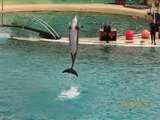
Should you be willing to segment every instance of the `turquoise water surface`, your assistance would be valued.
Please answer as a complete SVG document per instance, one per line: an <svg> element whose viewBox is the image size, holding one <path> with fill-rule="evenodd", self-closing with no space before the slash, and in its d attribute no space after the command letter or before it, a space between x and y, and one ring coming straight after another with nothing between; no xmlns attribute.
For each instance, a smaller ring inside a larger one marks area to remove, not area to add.
<svg viewBox="0 0 160 120"><path fill-rule="evenodd" d="M9 40L1 38L0 41L0 97L0 120L143 120L141 119L150 120L160 118L159 111L160 113L160 93L159 95L160 87L159 75L160 67L160 48L146 48L111 46L79 45L79 48L75 65L75 68L79 75L79 77L65 73L62 73L63 70L71 66L71 61L69 49L69 45L64 43L65 44L46 42L37 42L21 41Z"/></svg>
<svg viewBox="0 0 160 120"><path fill-rule="evenodd" d="M125 35L126 31L129 30L134 30L132 31L136 34L140 34L142 30L147 29L149 30L149 24L147 20L139 18L132 18L131 16L127 16L112 14L92 13L71 12L70 12L31 12L33 13L29 13L41 19L46 22L55 29L60 36L64 37L68 37L68 30L69 22L71 22L74 17L74 16L78 16L79 23L80 29L80 37L99 37L99 29L104 27L107 21L108 22L112 28L116 28L117 30L117 34L118 36ZM36 21L33 19L28 18L25 16L25 13L17 14L4 14L4 24L22 25L27 25L27 26L36 28L42 30L46 31L46 29ZM29 35L27 31L22 31L18 30L18 31L10 29L7 32L14 36L24 36L24 34L30 36L30 34L33 36L33 33L30 33ZM1 33L3 31L2 29Z"/></svg>

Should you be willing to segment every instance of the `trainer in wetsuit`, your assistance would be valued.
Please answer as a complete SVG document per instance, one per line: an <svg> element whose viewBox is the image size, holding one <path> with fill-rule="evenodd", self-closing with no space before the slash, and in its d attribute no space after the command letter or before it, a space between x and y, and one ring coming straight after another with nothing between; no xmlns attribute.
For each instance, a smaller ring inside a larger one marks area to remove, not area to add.
<svg viewBox="0 0 160 120"><path fill-rule="evenodd" d="M107 22L105 26L104 25L104 30L106 33L106 38L108 44L110 38L109 33L111 32L111 28L109 24Z"/></svg>
<svg viewBox="0 0 160 120"><path fill-rule="evenodd" d="M152 45L154 41L154 45L156 45L155 37L156 33L156 25L153 19L150 24L150 29L151 37L151 41Z"/></svg>

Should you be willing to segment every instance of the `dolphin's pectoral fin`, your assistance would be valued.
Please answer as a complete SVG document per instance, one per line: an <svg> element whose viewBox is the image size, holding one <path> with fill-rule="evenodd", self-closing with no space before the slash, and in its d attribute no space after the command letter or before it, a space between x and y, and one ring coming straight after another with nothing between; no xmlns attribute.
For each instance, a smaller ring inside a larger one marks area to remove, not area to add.
<svg viewBox="0 0 160 120"><path fill-rule="evenodd" d="M79 28L80 27L76 26L76 29L79 30Z"/></svg>
<svg viewBox="0 0 160 120"><path fill-rule="evenodd" d="M78 78L78 74L73 68L70 68L66 69L62 72L65 73L65 72L70 73L76 75Z"/></svg>

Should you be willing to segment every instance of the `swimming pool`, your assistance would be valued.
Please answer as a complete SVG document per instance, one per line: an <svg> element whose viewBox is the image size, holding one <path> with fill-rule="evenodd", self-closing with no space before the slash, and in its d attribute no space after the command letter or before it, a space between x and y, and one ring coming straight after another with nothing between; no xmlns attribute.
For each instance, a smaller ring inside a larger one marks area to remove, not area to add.
<svg viewBox="0 0 160 120"><path fill-rule="evenodd" d="M160 97L159 93L160 89L159 73L160 69L160 48L148 48L109 46L104 47L102 46L79 45L75 68L79 74L79 78L73 75L62 73L62 71L70 66L71 62L68 44L61 44L46 42L41 42L19 41L3 39L1 37L0 42L0 97L0 119L4 120L81 120L133 120L139 120L143 119L148 120L160 118L159 111L160 113Z"/></svg>
<svg viewBox="0 0 160 120"><path fill-rule="evenodd" d="M80 37L99 37L99 29L104 27L107 21L111 26L112 28L116 28L117 30L117 34L118 36L125 35L126 31L129 30L133 30L135 34L140 34L142 30L147 29L149 30L149 24L147 20L139 18L133 18L130 16L126 16L113 14L93 13L72 12L33 12L29 14L31 14L36 16L43 20L53 27L58 33L60 36L64 37L68 37L68 28L69 24L76 14L78 16L79 24L79 26L83 26L84 27L80 28ZM27 26L32 27L39 29L44 30L44 27L38 23L38 24L34 21L36 20L25 19L28 18L24 16L24 13L20 14L4 14L4 24L15 24L13 25L19 24L23 25L27 23L28 23ZM27 34L26 31L17 31L10 29L11 30L7 31L15 36L21 36L23 37L25 33L25 37L26 36L31 34ZM29 24L28 21L28 20L30 20Z"/></svg>

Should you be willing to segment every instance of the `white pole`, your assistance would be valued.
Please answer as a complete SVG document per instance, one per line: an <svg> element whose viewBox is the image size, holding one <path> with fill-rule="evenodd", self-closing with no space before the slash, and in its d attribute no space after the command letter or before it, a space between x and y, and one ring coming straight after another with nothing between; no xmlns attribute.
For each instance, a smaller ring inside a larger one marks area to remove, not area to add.
<svg viewBox="0 0 160 120"><path fill-rule="evenodd" d="M159 11L160 0L158 3L158 13Z"/></svg>
<svg viewBox="0 0 160 120"><path fill-rule="evenodd" d="M154 10L154 23L156 23L155 12Z"/></svg>
<svg viewBox="0 0 160 120"><path fill-rule="evenodd" d="M3 10L3 0L2 1L2 12Z"/></svg>
<svg viewBox="0 0 160 120"><path fill-rule="evenodd" d="M152 6L153 11L152 9L153 13L154 22L155 24L155 6L153 1Z"/></svg>

